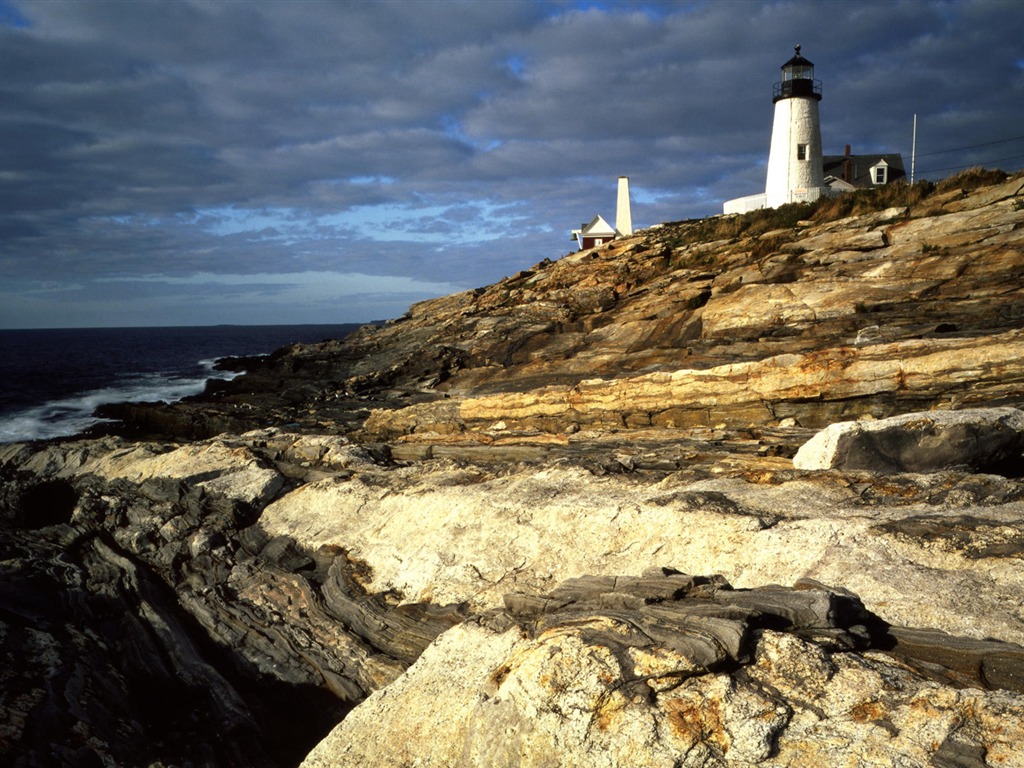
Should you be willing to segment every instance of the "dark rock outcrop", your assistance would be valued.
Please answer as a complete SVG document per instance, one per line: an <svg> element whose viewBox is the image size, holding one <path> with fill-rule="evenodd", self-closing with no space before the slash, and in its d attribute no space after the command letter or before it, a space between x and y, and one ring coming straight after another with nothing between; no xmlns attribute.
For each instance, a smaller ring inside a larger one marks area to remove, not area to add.
<svg viewBox="0 0 1024 768"><path fill-rule="evenodd" d="M506 594L504 612L486 618L491 627L502 627L513 621L534 637L557 626L593 622L600 616L627 623L636 633L625 638L615 633L592 634L591 641L610 648L639 641L667 648L689 660L692 674L736 668L753 660L757 634L763 630L789 633L833 651L881 650L911 665L930 678L955 687L971 686L1024 692L1024 646L1011 643L955 637L939 631L892 626L870 613L856 595L805 578L791 588L775 586L736 591L721 577L696 577L659 567L639 577L586 577L569 580L547 595Z"/></svg>
<svg viewBox="0 0 1024 768"><path fill-rule="evenodd" d="M358 701L399 674L440 632L462 617L457 611L396 606L381 596L368 595L347 573L352 569L342 552L306 552L291 539L269 537L253 525L259 512L247 503L198 487L224 473L196 471L192 481L155 477L136 484L122 479L105 480L94 475L68 476L82 454L50 454L44 476L5 469L0 484L0 679L3 689L0 752L9 766L168 764L234 766L292 766Z"/></svg>

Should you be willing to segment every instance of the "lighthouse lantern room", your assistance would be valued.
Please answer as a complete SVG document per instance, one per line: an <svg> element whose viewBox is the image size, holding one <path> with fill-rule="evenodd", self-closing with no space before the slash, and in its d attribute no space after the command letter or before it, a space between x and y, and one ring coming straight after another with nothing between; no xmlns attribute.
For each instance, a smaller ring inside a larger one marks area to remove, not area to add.
<svg viewBox="0 0 1024 768"><path fill-rule="evenodd" d="M795 49L795 55L782 66L782 80L775 84L773 103L777 103L780 99L798 96L810 97L820 101L821 97L821 81L814 79L813 64L799 53L801 46L797 45Z"/></svg>

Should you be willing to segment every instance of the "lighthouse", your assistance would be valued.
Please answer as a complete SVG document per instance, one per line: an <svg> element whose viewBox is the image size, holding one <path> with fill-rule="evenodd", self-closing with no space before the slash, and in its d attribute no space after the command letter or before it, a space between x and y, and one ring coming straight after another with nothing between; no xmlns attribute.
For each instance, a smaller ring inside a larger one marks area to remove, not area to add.
<svg viewBox="0 0 1024 768"><path fill-rule="evenodd" d="M831 197L859 188L870 188L891 183L906 176L900 154L851 155L849 144L844 155L823 157L818 106L822 97L820 81L814 79L814 65L801 55L801 47L797 44L794 56L781 67L781 81L774 84L774 115L768 161L765 192L724 201L723 214L741 214L764 208L776 208L787 203L812 202L822 197Z"/></svg>
<svg viewBox="0 0 1024 768"><path fill-rule="evenodd" d="M781 81L774 85L774 114L765 193L765 207L772 208L791 202L811 201L829 192L824 183L818 102L822 99L820 81L814 79L813 63L802 56L797 44L794 56L781 66Z"/></svg>

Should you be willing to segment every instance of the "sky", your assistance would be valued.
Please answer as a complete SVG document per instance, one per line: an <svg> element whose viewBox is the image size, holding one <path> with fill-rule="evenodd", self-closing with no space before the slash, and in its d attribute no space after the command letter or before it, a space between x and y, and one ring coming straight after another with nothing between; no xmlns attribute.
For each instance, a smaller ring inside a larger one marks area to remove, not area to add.
<svg viewBox="0 0 1024 768"><path fill-rule="evenodd" d="M312 0L0 0L0 328L369 322L398 317L415 301L485 285L576 249L569 232L598 213L614 225L617 177L629 176L634 227L719 214L723 200L763 192L772 118L772 86L798 43L822 82L821 129L825 154L900 152L909 168L917 114L915 177L937 179L977 164L1013 171L1024 167L1024 3L1019 0L857 0L562 2L534 0L323 2Z"/></svg>

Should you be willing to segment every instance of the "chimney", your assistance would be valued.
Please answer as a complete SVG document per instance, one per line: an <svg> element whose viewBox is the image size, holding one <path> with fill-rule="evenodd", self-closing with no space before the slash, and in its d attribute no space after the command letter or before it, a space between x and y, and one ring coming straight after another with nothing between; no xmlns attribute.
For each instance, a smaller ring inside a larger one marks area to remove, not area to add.
<svg viewBox="0 0 1024 768"><path fill-rule="evenodd" d="M626 237L633 234L630 205L628 182L628 177L621 175L618 179L618 187L616 217L616 222L615 227L620 236Z"/></svg>
<svg viewBox="0 0 1024 768"><path fill-rule="evenodd" d="M843 180L849 182L851 178L851 145L846 144L844 154L845 157L843 173Z"/></svg>

